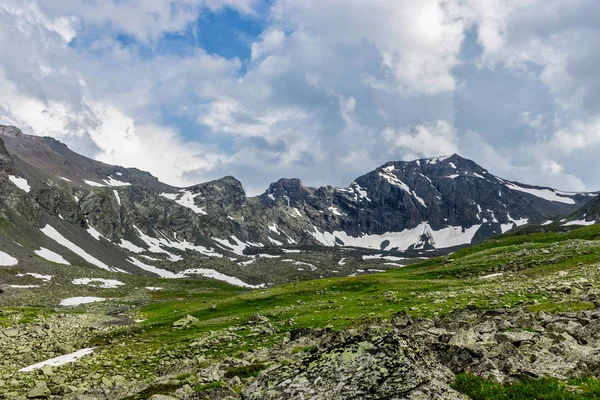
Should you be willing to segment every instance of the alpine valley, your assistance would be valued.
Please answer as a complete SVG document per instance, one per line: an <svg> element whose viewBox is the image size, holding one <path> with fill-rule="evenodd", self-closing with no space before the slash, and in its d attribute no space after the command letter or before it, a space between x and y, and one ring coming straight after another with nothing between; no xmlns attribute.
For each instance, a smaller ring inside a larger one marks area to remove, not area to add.
<svg viewBox="0 0 600 400"><path fill-rule="evenodd" d="M53 138L26 135L13 125L0 127L0 398L147 399L405 399L529 398L530 393L564 399L597 398L600 394L600 304L599 283L600 219L598 193L573 193L510 181L493 175L472 161L455 155L407 161L390 161L341 188L304 186L299 179L281 178L260 195L248 198L240 182L231 176L184 188L169 186L143 170L109 165L81 156Z"/></svg>

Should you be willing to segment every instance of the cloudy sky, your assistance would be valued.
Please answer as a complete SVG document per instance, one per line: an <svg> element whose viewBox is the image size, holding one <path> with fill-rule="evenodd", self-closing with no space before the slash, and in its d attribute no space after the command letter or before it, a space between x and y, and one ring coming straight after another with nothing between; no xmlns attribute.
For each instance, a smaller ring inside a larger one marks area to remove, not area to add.
<svg viewBox="0 0 600 400"><path fill-rule="evenodd" d="M170 184L189 185L227 175L238 177L250 194L262 192L269 183L281 177L298 177L310 185L348 186L352 179L388 161L456 153L472 159L497 175L531 184L548 185L565 190L600 190L600 177L596 167L600 153L600 8L595 0L135 0L0 0L0 123L17 125L27 133L57 137L76 151L101 161L148 170Z"/></svg>

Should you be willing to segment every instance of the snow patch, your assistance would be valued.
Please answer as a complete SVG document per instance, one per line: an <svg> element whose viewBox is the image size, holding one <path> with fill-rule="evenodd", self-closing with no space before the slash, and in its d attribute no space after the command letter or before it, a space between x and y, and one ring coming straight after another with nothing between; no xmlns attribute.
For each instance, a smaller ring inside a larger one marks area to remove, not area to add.
<svg viewBox="0 0 600 400"><path fill-rule="evenodd" d="M112 279L92 278L77 278L72 281L72 284L77 285L84 285L106 289L113 289L126 284L117 280Z"/></svg>
<svg viewBox="0 0 600 400"><path fill-rule="evenodd" d="M278 255L264 254L258 254L259 257L270 259L280 258L282 256Z"/></svg>
<svg viewBox="0 0 600 400"><path fill-rule="evenodd" d="M160 193L160 196L174 201L182 206L187 208L193 211L197 214L204 215L208 214L200 207L195 204L194 199L202 193L197 193L195 194L188 190L182 189L179 194Z"/></svg>
<svg viewBox="0 0 600 400"><path fill-rule="evenodd" d="M176 273L146 264L131 256L128 261L139 268L158 275L163 278L178 279L186 278L192 275L200 275L204 277L227 282L233 285L248 288L259 288L264 287L264 284L258 285L249 285L237 278L223 274L217 271L210 269L201 269L203 268L189 269Z"/></svg>
<svg viewBox="0 0 600 400"><path fill-rule="evenodd" d="M222 239L214 238L212 239L219 243L224 247L236 254L240 255L244 255L243 252L245 248L250 247L264 247L263 244L259 243L248 242L244 242L239 239L233 234L230 238L234 241L234 245L227 239Z"/></svg>
<svg viewBox="0 0 600 400"><path fill-rule="evenodd" d="M95 348L85 348L70 354L64 355L54 358L20 369L19 372L28 372L36 370L48 365L55 367L74 362L83 357L92 353Z"/></svg>
<svg viewBox="0 0 600 400"><path fill-rule="evenodd" d="M434 157L432 158L426 159L426 163L429 164L436 164L439 162L441 162L451 157L451 155L447 155L447 156Z"/></svg>
<svg viewBox="0 0 600 400"><path fill-rule="evenodd" d="M70 265L70 263L59 254L56 253L50 250L43 247L42 246L39 250L35 250L34 253L43 258L49 261L59 264L66 265Z"/></svg>
<svg viewBox="0 0 600 400"><path fill-rule="evenodd" d="M31 188L26 179L12 175L9 175L9 180L16 186L20 189L28 193L30 192Z"/></svg>
<svg viewBox="0 0 600 400"><path fill-rule="evenodd" d="M177 274L148 264L146 264L139 260L133 257L128 257L127 261L141 269L155 274L162 278L168 278L172 279L181 278Z"/></svg>
<svg viewBox="0 0 600 400"><path fill-rule="evenodd" d="M1 251L0 252L0 266L13 266L18 264L18 260L8 254Z"/></svg>
<svg viewBox="0 0 600 400"><path fill-rule="evenodd" d="M340 216L342 216L343 215L339 208L335 207L336 206L332 206L328 208L329 211L335 215Z"/></svg>
<svg viewBox="0 0 600 400"><path fill-rule="evenodd" d="M90 226L86 229L89 234L97 240L101 240L99 239L102 238L106 239L104 236L90 225L87 226Z"/></svg>
<svg viewBox="0 0 600 400"><path fill-rule="evenodd" d="M106 185L114 187L125 186L129 186L132 184L128 182L123 182L113 178L114 177L110 177L107 179L102 180L106 183Z"/></svg>
<svg viewBox="0 0 600 400"><path fill-rule="evenodd" d="M380 259L390 261L398 261L406 259L403 257L392 256L388 256L381 254L376 254L374 255L363 255L362 257L363 261L375 259Z"/></svg>
<svg viewBox="0 0 600 400"><path fill-rule="evenodd" d="M267 226L268 230L276 234L279 234L280 230L278 226L277 225L273 223L274 224L270 224Z"/></svg>
<svg viewBox="0 0 600 400"><path fill-rule="evenodd" d="M61 245L67 248L82 258L89 263L94 265L102 269L115 272L118 272L118 269L110 267L101 261L87 253L81 248L71 242L63 236L55 229L51 225L47 225L40 230L47 236L55 241Z"/></svg>
<svg viewBox="0 0 600 400"><path fill-rule="evenodd" d="M68 298L63 300L58 304L61 306L75 306L79 305L105 301L107 299L96 297L75 297L71 298Z"/></svg>
<svg viewBox="0 0 600 400"><path fill-rule="evenodd" d="M363 199L363 198L369 202L371 202L371 200L368 196L368 194L367 190L361 187L358 183L354 182L351 184L351 188L350 190L354 192L355 196L355 201L357 201Z"/></svg>
<svg viewBox="0 0 600 400"><path fill-rule="evenodd" d="M384 172L379 172L379 176L383 178L391 184L400 188L409 193L410 193L410 189L408 185L403 182L393 174L394 166L390 166L383 169Z"/></svg>
<svg viewBox="0 0 600 400"><path fill-rule="evenodd" d="M594 225L595 223L595 221L576 220L572 220L562 224L562 226L587 226Z"/></svg>
<svg viewBox="0 0 600 400"><path fill-rule="evenodd" d="M35 273L22 273L15 275L18 277L22 277L29 276L46 281L51 281L52 277L52 275L46 275Z"/></svg>
<svg viewBox="0 0 600 400"><path fill-rule="evenodd" d="M308 231L316 240L326 246L334 246L339 245L339 241L344 242L343 246L371 248L381 250L397 248L401 250L405 250L414 245L416 249L425 245L422 238L427 237L430 243L434 248L438 249L457 246L471 243L475 234L481 225L473 225L472 227L464 229L460 227L449 226L436 231L431 228L426 221L417 226L400 232L390 232L378 235L364 235L357 237L349 236L345 231L325 232L319 231L316 227L314 232ZM381 244L385 241L390 241L383 249Z"/></svg>
<svg viewBox="0 0 600 400"><path fill-rule="evenodd" d="M495 274L484 275L486 276L481 276L480 279L487 279L496 277L503 276L503 273L493 273Z"/></svg>
<svg viewBox="0 0 600 400"><path fill-rule="evenodd" d="M267 235L268 240L273 244L277 246L282 246L283 244L283 243L272 238L268 236Z"/></svg>
<svg viewBox="0 0 600 400"><path fill-rule="evenodd" d="M9 287L13 288L24 289L34 288L38 288L41 286L39 285L9 285Z"/></svg>
<svg viewBox="0 0 600 400"><path fill-rule="evenodd" d="M137 246L131 242L124 239L121 239L119 244L118 245L123 248L127 250L137 254L141 253L145 251L146 250L142 248L138 246Z"/></svg>
<svg viewBox="0 0 600 400"><path fill-rule="evenodd" d="M518 220L511 217L510 214L507 214L508 219L512 222L518 227L522 226L528 223L530 221L526 218L522 218L518 219Z"/></svg>
<svg viewBox="0 0 600 400"><path fill-rule="evenodd" d="M541 189L527 188L519 186L513 183L504 182L505 186L510 189L530 194L537 197L548 201L565 203L566 204L576 204L575 200L569 197L560 196L556 191L549 189Z"/></svg>
<svg viewBox="0 0 600 400"><path fill-rule="evenodd" d="M266 284L255 285L251 285L246 283L235 277L229 276L221 273L212 269L197 268L199 269L190 269L186 270L181 273L185 276L192 275L199 275L204 277L226 282L233 285L246 288L250 288L254 289L263 288Z"/></svg>
<svg viewBox="0 0 600 400"><path fill-rule="evenodd" d="M163 235L163 238L153 238L145 234L138 228L134 226L141 240L149 246L148 251L155 253L162 253L167 255L173 262L179 261L183 258L173 254L162 248L165 247L175 249L182 251L192 250L209 257L223 258L222 254L215 252L214 249L205 247L200 245L196 245L185 240L179 241L174 241L167 238Z"/></svg>
<svg viewBox="0 0 600 400"><path fill-rule="evenodd" d="M514 228L514 224L512 223L508 223L506 224L501 224L501 232L504 233L505 233L513 229Z"/></svg>
<svg viewBox="0 0 600 400"><path fill-rule="evenodd" d="M412 193L413 197L423 205L423 207L427 208L427 207L424 200L415 193L417 192L412 191Z"/></svg>
<svg viewBox="0 0 600 400"><path fill-rule="evenodd" d="M113 192L117 201L119 206L121 206L121 200L118 192L115 188L115 190L113 190Z"/></svg>
<svg viewBox="0 0 600 400"><path fill-rule="evenodd" d="M106 185L96 182L84 179L84 181L87 185L95 187L106 187Z"/></svg>

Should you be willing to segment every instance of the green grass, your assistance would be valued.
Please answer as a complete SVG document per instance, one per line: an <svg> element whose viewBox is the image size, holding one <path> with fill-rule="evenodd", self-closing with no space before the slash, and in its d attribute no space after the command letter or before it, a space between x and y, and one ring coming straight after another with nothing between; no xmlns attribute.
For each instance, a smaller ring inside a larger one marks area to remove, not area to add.
<svg viewBox="0 0 600 400"><path fill-rule="evenodd" d="M542 311L549 313L559 313L571 311L579 311L586 310L595 309L594 303L590 302L582 302L564 301L566 302L552 303L546 303L535 305L528 307L529 311L533 312Z"/></svg>
<svg viewBox="0 0 600 400"><path fill-rule="evenodd" d="M123 358L112 370L125 376L131 370L146 378L161 370L161 358L155 354L188 354L191 344L218 331L235 326L238 339L211 344L203 354L209 360L239 355L252 350L268 348L295 329L360 327L373 321L390 319L395 312L403 311L412 316L427 317L442 315L469 307L476 307L483 310L517 306L523 306L532 311L558 312L591 309L595 307L593 303L561 298L562 294L549 294L545 286L536 284L536 280L565 270L572 277L578 276L578 264L591 265L600 263L600 226L592 226L566 232L537 233L528 235L504 236L476 246L462 249L447 257L440 257L382 273L296 282L255 291L248 291L225 284L206 280L179 280L173 281L131 276L121 278L129 287L160 286L166 290L148 293L142 289L137 290L144 296L141 302L133 293L121 298L121 302L135 308L135 314L146 322L95 336L88 345L99 346L112 355ZM598 381L590 380L576 384L553 381L527 381L509 386L500 385L464 374L457 378L456 386L480 398L502 399L539 398L525 396L537 387L541 396L552 395L576 396L571 386L591 396L600 391ZM250 337L247 322L256 313L266 316L277 329L277 334ZM11 315L17 312L23 322L33 322L35 313L43 313L42 308L14 308L0 315L0 326L13 322ZM256 363L246 367L230 369L227 376L252 377L266 368L266 364ZM188 314L199 319L199 324L188 329L172 329L172 323ZM173 388L168 385L148 388L143 394L167 393ZM478 277L502 270L506 276L498 281L482 279ZM518 272L517 279L510 278L507 266ZM298 347L293 353L309 351L309 347ZM583 397L538 397L542 398L578 399ZM93 307L114 307L107 302ZM505 278L510 280L510 291L504 283ZM90 369L103 371L103 366L98 365ZM70 277L82 276L78 269Z"/></svg>
<svg viewBox="0 0 600 400"><path fill-rule="evenodd" d="M220 381L216 381L208 384L197 385L192 389L196 392L202 392L221 388L225 386L226 385L222 382Z"/></svg>
<svg viewBox="0 0 600 400"><path fill-rule="evenodd" d="M263 363L254 363L246 366L232 367L227 370L225 374L225 378L232 378L236 376L240 378L246 378L256 376L263 370L267 368L267 365Z"/></svg>
<svg viewBox="0 0 600 400"><path fill-rule="evenodd" d="M600 381L592 378L584 380L572 381L565 383L552 378L527 379L511 384L500 384L483 378L473 373L466 372L457 375L452 388L468 396L473 400L571 400L600 399Z"/></svg>
<svg viewBox="0 0 600 400"><path fill-rule="evenodd" d="M187 342L204 333L243 323L257 312L267 316L283 332L298 328L316 328L329 327L338 329L359 324L363 321L373 319L390 319L394 312L405 311L411 315L428 317L445 314L470 305L482 309L531 304L529 310L551 312L572 311L595 308L592 302L557 302L543 293L543 289L529 291L494 293L500 285L477 277L494 272L495 268L517 262L523 265L517 271L533 279L562 270L574 270L579 263L588 264L599 261L600 242L586 242L600 238L600 227L591 226L567 232L555 232L516 236L507 236L458 251L449 257L440 257L383 273L349 277L296 282L262 290L247 292L224 285L222 290L204 291L187 296L179 291L166 291L156 294L154 300L140 310L147 319L142 325L144 332L141 337L153 338L154 344L172 347ZM171 330L172 323L188 314L200 319L198 326L183 330ZM246 340L230 351L249 349L256 345L254 340ZM560 243L560 249L552 248L553 243ZM193 289L194 282L185 284ZM582 244L570 245L583 240ZM394 292L392 296L383 293Z"/></svg>

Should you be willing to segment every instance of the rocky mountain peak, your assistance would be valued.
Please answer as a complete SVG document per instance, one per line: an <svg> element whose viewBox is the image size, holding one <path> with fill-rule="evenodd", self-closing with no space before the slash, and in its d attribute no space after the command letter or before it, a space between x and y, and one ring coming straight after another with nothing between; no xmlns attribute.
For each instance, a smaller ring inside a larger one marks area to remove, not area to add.
<svg viewBox="0 0 600 400"><path fill-rule="evenodd" d="M14 126L0 125L0 135L4 136L17 137L22 136L24 135L22 131L18 128Z"/></svg>
<svg viewBox="0 0 600 400"><path fill-rule="evenodd" d="M279 201L282 201L289 206L296 207L313 194L315 189L304 186L301 180L296 178L282 178L270 185L268 190L260 196L264 204L273 204Z"/></svg>

